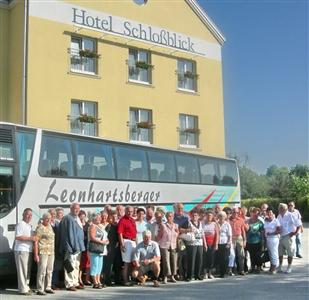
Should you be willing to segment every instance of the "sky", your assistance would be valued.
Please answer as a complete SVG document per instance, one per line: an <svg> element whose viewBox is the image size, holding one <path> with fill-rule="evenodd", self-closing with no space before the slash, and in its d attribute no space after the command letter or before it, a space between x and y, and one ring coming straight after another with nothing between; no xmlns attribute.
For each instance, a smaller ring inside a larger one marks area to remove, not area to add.
<svg viewBox="0 0 309 300"><path fill-rule="evenodd" d="M308 89L309 85L308 74L309 67L308 60L308 26L309 0L244 0L240 1L224 0L197 0L227 39L222 49L224 101L225 105L225 139L227 155L236 155L242 159L248 156L248 167L259 173L264 174L269 166L273 165L291 167L297 164L308 164L309 149L308 134L309 130L308 115Z"/></svg>

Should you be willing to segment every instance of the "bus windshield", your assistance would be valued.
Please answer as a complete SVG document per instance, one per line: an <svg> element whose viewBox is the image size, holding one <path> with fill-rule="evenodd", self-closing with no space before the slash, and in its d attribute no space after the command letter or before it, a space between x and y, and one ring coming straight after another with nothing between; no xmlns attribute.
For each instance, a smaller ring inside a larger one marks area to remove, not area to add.
<svg viewBox="0 0 309 300"><path fill-rule="evenodd" d="M19 199L18 199L25 185L25 183L28 177L33 152L35 137L35 131L26 130L7 126L4 128L0 128L0 218L1 218L8 214L16 205Z"/></svg>
<svg viewBox="0 0 309 300"><path fill-rule="evenodd" d="M28 176L28 175L31 163L34 145L35 137L35 133L33 132L20 131L18 130L16 134L17 147L17 151L19 160L18 159L19 163L20 185L20 189L22 193L26 181Z"/></svg>

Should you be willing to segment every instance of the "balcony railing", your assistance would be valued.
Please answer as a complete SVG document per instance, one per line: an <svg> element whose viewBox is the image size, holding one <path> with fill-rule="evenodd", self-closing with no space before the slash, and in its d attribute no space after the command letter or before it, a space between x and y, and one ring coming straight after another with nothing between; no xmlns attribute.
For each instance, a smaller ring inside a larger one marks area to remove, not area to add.
<svg viewBox="0 0 309 300"><path fill-rule="evenodd" d="M194 72L189 71L183 72L176 70L175 73L177 76L178 84L178 88L181 89L192 91L197 91L197 81L199 77L199 75Z"/></svg>
<svg viewBox="0 0 309 300"><path fill-rule="evenodd" d="M89 51L76 49L69 48L68 51L70 59L70 71L75 72L90 74L97 74L98 64L99 55L97 53Z"/></svg>
<svg viewBox="0 0 309 300"><path fill-rule="evenodd" d="M146 83L151 83L152 75L152 69L155 67L147 62L139 61L134 62L134 61L127 60L126 62L128 66L129 74L129 80L138 81Z"/></svg>
<svg viewBox="0 0 309 300"><path fill-rule="evenodd" d="M143 121L145 122L141 122L133 123L127 122L127 126L129 127L129 131L130 139L131 141L148 143L152 143L153 135L153 129L155 129L155 124L149 121Z"/></svg>

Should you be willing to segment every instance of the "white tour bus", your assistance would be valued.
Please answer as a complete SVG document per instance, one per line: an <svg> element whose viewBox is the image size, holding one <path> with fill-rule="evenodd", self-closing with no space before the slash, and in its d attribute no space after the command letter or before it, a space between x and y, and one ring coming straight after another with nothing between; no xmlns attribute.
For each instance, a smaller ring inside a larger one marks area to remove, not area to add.
<svg viewBox="0 0 309 300"><path fill-rule="evenodd" d="M135 206L145 206L150 204L163 207L166 211L172 209L172 205L176 202L184 203L186 212L196 207L211 207L218 203L225 205L240 205L240 192L238 170L235 160L210 157L201 155L156 148L156 147L106 140L99 138L51 131L27 127L15 124L0 122L0 275L7 274L15 271L12 251L16 224L21 221L23 209L30 207L33 211L33 227L37 224L42 213L51 207L62 207L67 209L72 202L79 202L85 211L101 210L104 205L131 204Z"/></svg>

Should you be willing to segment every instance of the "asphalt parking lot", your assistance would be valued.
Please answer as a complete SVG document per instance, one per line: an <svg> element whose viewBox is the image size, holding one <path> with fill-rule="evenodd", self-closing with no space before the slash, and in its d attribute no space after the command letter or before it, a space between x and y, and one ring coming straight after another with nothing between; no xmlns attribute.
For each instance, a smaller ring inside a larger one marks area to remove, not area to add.
<svg viewBox="0 0 309 300"><path fill-rule="evenodd" d="M30 299L51 299L55 300L74 299L85 299L89 300L100 299L141 299L145 300L158 299L175 299L179 300L190 299L233 299L248 299L252 300L259 299L267 299L272 300L279 299L286 300L284 299L294 300L309 299L309 233L308 225L307 223L302 239L303 245L303 259L295 258L293 264L293 270L291 274L283 274L269 275L265 272L257 275L249 275L242 277L238 276L221 279L218 278L201 281L170 283L166 285L162 285L158 288L154 288L150 282L144 286L126 287L110 287L100 290L95 290L90 287L76 292L69 292L65 290L56 291L56 295L37 296L39 295L25 296L20 296L13 282L1 282L0 300L20 300L21 298ZM284 270L287 264L286 259L284 263Z"/></svg>

